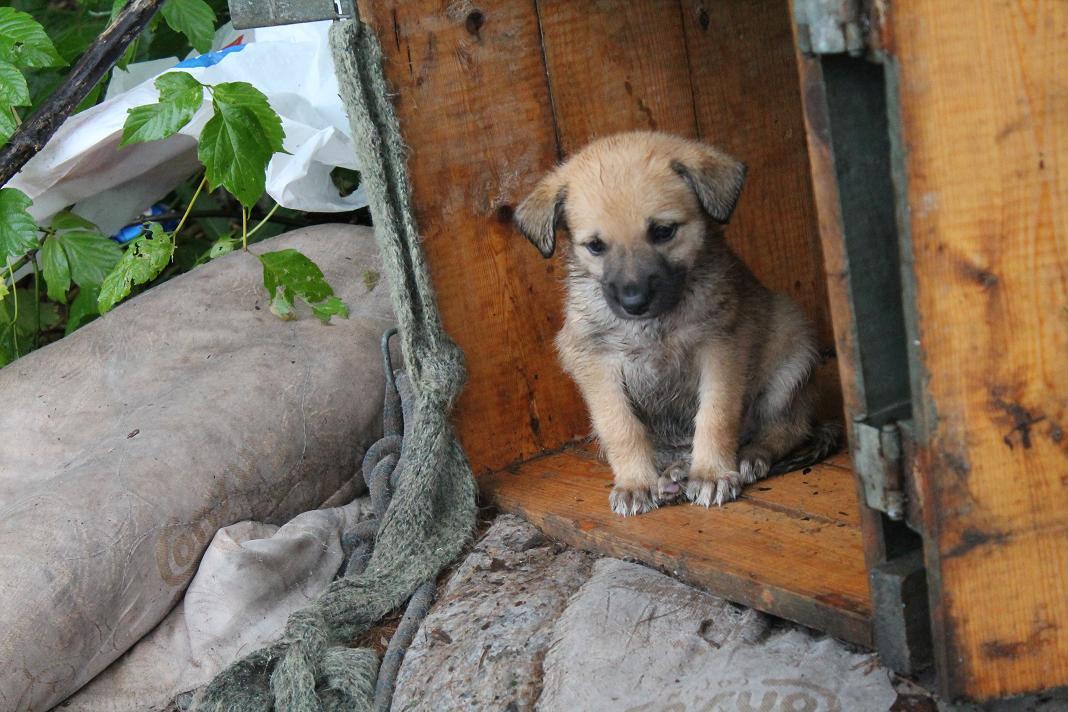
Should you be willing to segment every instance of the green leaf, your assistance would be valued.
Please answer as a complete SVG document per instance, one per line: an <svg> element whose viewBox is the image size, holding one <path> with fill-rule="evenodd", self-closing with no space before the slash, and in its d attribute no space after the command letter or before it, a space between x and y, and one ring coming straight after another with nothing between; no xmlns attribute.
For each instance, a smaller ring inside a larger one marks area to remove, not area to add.
<svg viewBox="0 0 1068 712"><path fill-rule="evenodd" d="M5 279L0 278L0 300L3 300L9 293L9 291Z"/></svg>
<svg viewBox="0 0 1068 712"><path fill-rule="evenodd" d="M62 211L53 216L50 227L55 231L78 229L93 231L99 231L98 227L90 221L70 211Z"/></svg>
<svg viewBox="0 0 1068 712"><path fill-rule="evenodd" d="M100 288L91 286L81 288L69 307L65 331L65 335L68 335L95 318L99 313L97 302Z"/></svg>
<svg viewBox="0 0 1068 712"><path fill-rule="evenodd" d="M31 337L36 333L37 319L34 307L34 293L32 289L19 288L14 291L13 298L7 299L0 303L0 324L5 324L9 330L13 320L15 328L20 336L20 352L24 354L30 349L29 344L23 341L21 337ZM45 301L39 301L40 324L43 330L54 326L60 322L59 308L56 303ZM16 320L14 307L15 297L18 302L18 314Z"/></svg>
<svg viewBox="0 0 1068 712"><path fill-rule="evenodd" d="M120 146L165 138L176 133L191 120L201 105L203 97L203 86L186 72L171 72L158 77L155 82L160 95L158 103L130 108L123 130L123 136Z"/></svg>
<svg viewBox="0 0 1068 712"><path fill-rule="evenodd" d="M280 289L271 300L270 307L271 312L281 319L286 321L295 319L296 315L293 308L292 295L287 295L284 289Z"/></svg>
<svg viewBox="0 0 1068 712"><path fill-rule="evenodd" d="M318 318L327 323L333 315L348 317L348 311L344 304L334 293L319 267L311 260L293 248L260 254L259 258L263 266L263 284L271 299L271 311L284 320L293 318L293 300L296 295L310 305Z"/></svg>
<svg viewBox="0 0 1068 712"><path fill-rule="evenodd" d="M124 254L114 268L103 280L97 302L100 313L104 314L129 294L133 286L147 283L159 275L167 265L173 255L175 247L172 235L164 231L158 223L147 223L150 232L141 236L130 242Z"/></svg>
<svg viewBox="0 0 1068 712"><path fill-rule="evenodd" d="M32 200L19 190L12 188L1 188L0 193L0 267L6 265L10 258L19 258L37 247L37 224L26 210L32 204Z"/></svg>
<svg viewBox="0 0 1068 712"><path fill-rule="evenodd" d="M312 311L324 324L329 323L331 316L337 315L347 319L349 315L347 307L341 299L335 296L331 296L321 303L317 305L312 305Z"/></svg>
<svg viewBox="0 0 1068 712"><path fill-rule="evenodd" d="M65 62L60 56L42 26L28 14L9 7L0 7L0 60L25 68L40 67L63 66Z"/></svg>
<svg viewBox="0 0 1068 712"><path fill-rule="evenodd" d="M0 59L0 106L27 106L31 103L29 89L24 76L12 63Z"/></svg>
<svg viewBox="0 0 1068 712"><path fill-rule="evenodd" d="M18 127L18 123L15 116L13 107L0 106L0 144L5 143L15 131Z"/></svg>
<svg viewBox="0 0 1068 712"><path fill-rule="evenodd" d="M202 54L210 52L215 28L215 14L211 7L203 0L166 0L162 7L161 13L166 22L172 29L186 36L193 47Z"/></svg>
<svg viewBox="0 0 1068 712"><path fill-rule="evenodd" d="M59 237L70 265L70 274L73 281L82 287L94 285L99 286L122 256L122 249L118 244L98 233L84 230L75 230L63 233Z"/></svg>
<svg viewBox="0 0 1068 712"><path fill-rule="evenodd" d="M211 187L223 186L247 208L251 208L264 192L266 169L272 155L282 149L284 135L280 119L261 92L245 82L230 82L213 86L213 106L216 114L205 125L200 138L198 153Z"/></svg>
<svg viewBox="0 0 1068 712"><path fill-rule="evenodd" d="M225 254L232 252L241 241L229 235L224 235L215 241L209 251L208 256L209 259L214 259Z"/></svg>
<svg viewBox="0 0 1068 712"><path fill-rule="evenodd" d="M50 235L44 242L40 250L43 272L47 287L47 294L49 299L65 304L67 300L67 292L70 288L71 280L70 268L67 257L59 238Z"/></svg>

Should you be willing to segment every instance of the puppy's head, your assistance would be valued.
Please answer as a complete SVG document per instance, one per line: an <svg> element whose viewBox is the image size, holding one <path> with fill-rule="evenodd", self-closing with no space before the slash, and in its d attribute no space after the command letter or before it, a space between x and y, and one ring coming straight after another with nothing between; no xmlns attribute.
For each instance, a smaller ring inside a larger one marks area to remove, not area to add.
<svg viewBox="0 0 1068 712"><path fill-rule="evenodd" d="M726 224L740 195L745 175L745 165L706 144L660 133L638 132L613 135L593 142L545 176L516 210L515 221L520 231L548 258L555 250L557 229L565 229L570 233L573 264L600 282L607 304L617 316L627 319L653 318L667 312L678 303L688 273L698 259L713 223Z"/></svg>

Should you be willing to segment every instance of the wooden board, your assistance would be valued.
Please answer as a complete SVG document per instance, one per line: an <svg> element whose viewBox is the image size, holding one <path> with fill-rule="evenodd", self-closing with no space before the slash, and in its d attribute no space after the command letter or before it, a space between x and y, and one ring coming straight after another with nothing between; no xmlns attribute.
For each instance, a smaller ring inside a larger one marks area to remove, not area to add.
<svg viewBox="0 0 1068 712"><path fill-rule="evenodd" d="M915 474L923 495L936 656L945 695L985 698L1068 685L1068 386L1068 3L1057 1L978 3L961 0L903 0L892 3L892 55L897 63L903 166L908 198L914 301L914 375L918 448Z"/></svg>
<svg viewBox="0 0 1068 712"><path fill-rule="evenodd" d="M725 235L733 248L769 288L787 294L799 304L816 327L821 352L833 355L835 345L807 150L789 4L783 0L681 0L699 137L743 159L749 169L747 184ZM829 358L819 374L825 417L841 417L842 405L835 359Z"/></svg>
<svg viewBox="0 0 1068 712"><path fill-rule="evenodd" d="M562 317L557 265L546 261L511 226L511 210L558 155L534 4L528 1L504 0L477 10L473 4L420 1L362 2L360 15L374 26L386 56L386 75L395 91L396 110L411 153L409 163L416 214L446 330L465 352L468 378L454 417L459 437L477 474L561 445L588 431L586 416L572 382L559 369L551 343Z"/></svg>
<svg viewBox="0 0 1068 712"><path fill-rule="evenodd" d="M870 609L867 578L857 520L858 513L851 470L838 464L823 464L802 472L770 478L748 488L740 500L719 508L705 509L686 504L666 507L639 517L623 518L611 513L607 503L612 481L609 468L587 454L567 451L538 459L482 479L481 484L502 509L522 515L551 535L575 546L613 556L632 557L728 599L804 624L861 645L870 645Z"/></svg>
<svg viewBox="0 0 1068 712"><path fill-rule="evenodd" d="M679 0L600 0L596 2L575 2L571 0L539 0L538 7L543 36L545 59L551 86L561 148L565 157L595 137L626 130L659 130L696 138L696 124Z"/></svg>

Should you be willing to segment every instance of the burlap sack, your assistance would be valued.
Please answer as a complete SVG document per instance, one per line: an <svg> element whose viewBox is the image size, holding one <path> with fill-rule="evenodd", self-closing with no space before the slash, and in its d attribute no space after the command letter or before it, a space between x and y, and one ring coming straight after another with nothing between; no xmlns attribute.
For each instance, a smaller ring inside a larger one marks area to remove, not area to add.
<svg viewBox="0 0 1068 712"><path fill-rule="evenodd" d="M378 435L383 386L379 339L393 321L385 283L377 284L378 256L370 229L338 225L296 231L253 247L254 252L295 246L318 263L352 313L326 327L305 311L297 321L282 322L269 312L258 259L252 254L231 254L145 293L63 340L0 369L0 708L4 710L45 710L66 698L108 665L160 621L182 595L206 546L219 528L246 519L277 525L323 502L353 477L363 448Z"/></svg>

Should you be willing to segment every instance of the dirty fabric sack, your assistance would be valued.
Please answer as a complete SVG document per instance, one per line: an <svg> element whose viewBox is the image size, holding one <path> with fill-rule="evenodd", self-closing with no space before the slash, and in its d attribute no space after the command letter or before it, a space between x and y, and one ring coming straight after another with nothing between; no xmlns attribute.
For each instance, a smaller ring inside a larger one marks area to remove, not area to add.
<svg viewBox="0 0 1068 712"><path fill-rule="evenodd" d="M0 369L0 390L5 398L0 423L0 710L45 710L66 698L114 661L164 618L181 596L217 529L246 519L277 525L318 506L344 485L351 488L364 447L378 438L384 381L378 340L393 321L387 288L378 284L379 257L371 229L340 225L299 230L252 247L252 253L295 247L319 264L352 314L324 326L305 309L295 321L281 321L270 313L258 258L242 251L221 258L144 293L68 337Z"/></svg>
<svg viewBox="0 0 1068 712"><path fill-rule="evenodd" d="M344 560L341 538L373 513L369 497L360 498L342 507L307 511L280 527L247 520L217 531L182 601L151 633L62 705L63 712L157 712L166 709L175 697L208 683L215 674L240 657L280 638L288 616L316 599L339 571Z"/></svg>

